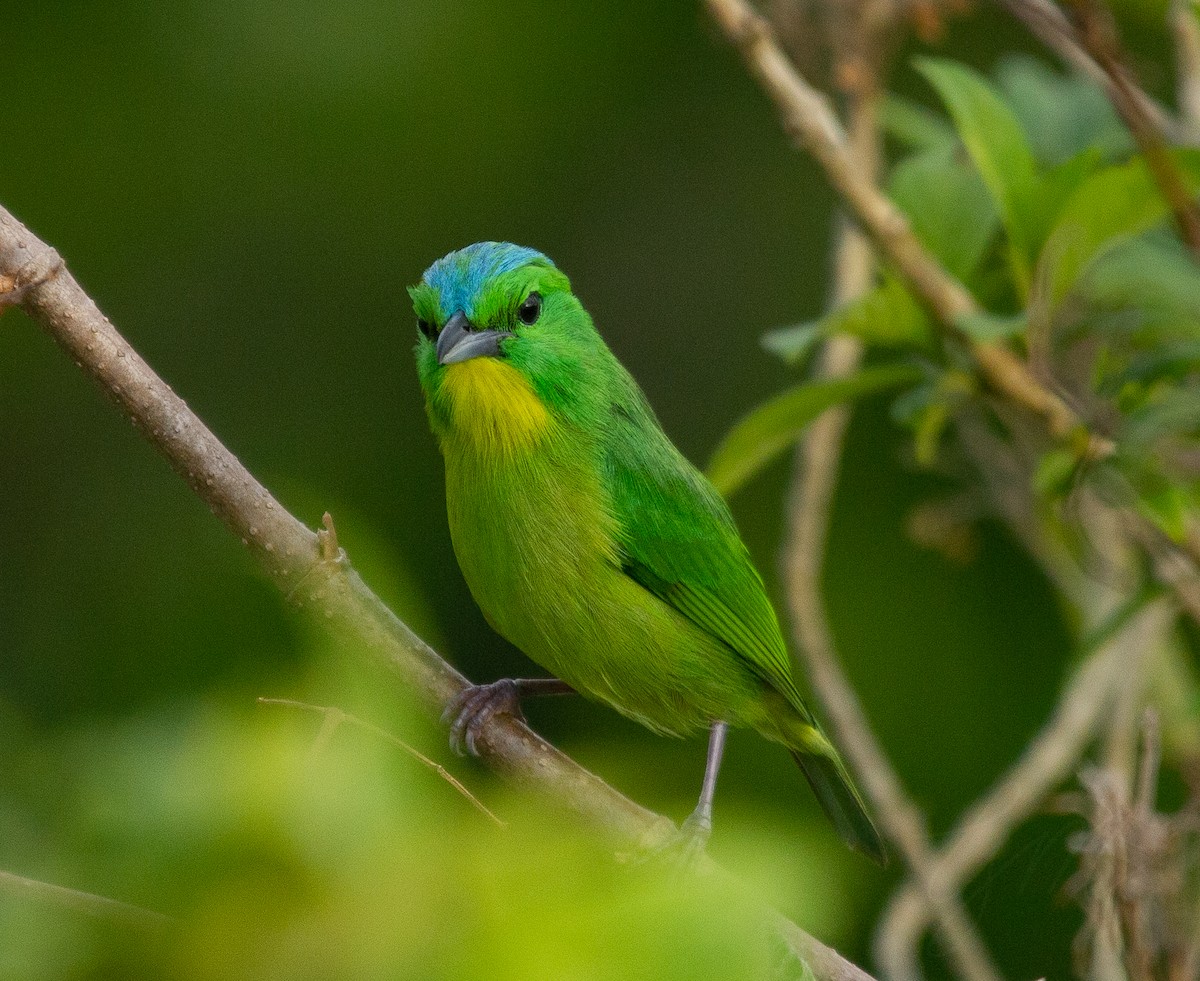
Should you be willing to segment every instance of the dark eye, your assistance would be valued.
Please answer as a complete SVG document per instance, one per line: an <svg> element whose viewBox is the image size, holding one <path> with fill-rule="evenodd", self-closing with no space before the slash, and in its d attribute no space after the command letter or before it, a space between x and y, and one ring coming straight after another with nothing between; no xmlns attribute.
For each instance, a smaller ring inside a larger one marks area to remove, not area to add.
<svg viewBox="0 0 1200 981"><path fill-rule="evenodd" d="M534 324L539 318L542 306L542 296L537 292L532 292L528 296L522 303L518 309L517 314L522 323L529 325Z"/></svg>
<svg viewBox="0 0 1200 981"><path fill-rule="evenodd" d="M417 323L418 330L427 338L431 340L434 338L434 328L430 321L423 318L418 318Z"/></svg>

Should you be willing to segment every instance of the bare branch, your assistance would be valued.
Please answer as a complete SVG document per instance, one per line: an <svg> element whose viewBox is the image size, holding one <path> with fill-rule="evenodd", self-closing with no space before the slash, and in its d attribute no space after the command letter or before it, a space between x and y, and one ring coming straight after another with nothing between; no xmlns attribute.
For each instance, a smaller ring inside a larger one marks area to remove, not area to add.
<svg viewBox="0 0 1200 981"><path fill-rule="evenodd" d="M1189 131L1190 141L1195 141L1200 127L1200 25L1193 0L1171 0L1168 15L1168 22L1175 45L1175 59L1177 100L1183 121ZM1158 120L1157 127L1165 132L1169 132Z"/></svg>
<svg viewBox="0 0 1200 981"><path fill-rule="evenodd" d="M38 280L37 271L62 266L57 254L4 209L0 207L0 282L36 283L18 298L24 309L110 397L216 515L245 545L282 592L298 605L315 609L329 630L394 672L433 718L438 718L445 704L469 684L375 596L345 560L326 561L316 535L283 508L121 336L66 269ZM511 716L495 715L476 741L486 762L509 779L571 813L617 848L632 849L662 842L675 832L671 821L636 804L566 756ZM773 911L764 911L787 944L822 981L869 981L871 977Z"/></svg>
<svg viewBox="0 0 1200 981"><path fill-rule="evenodd" d="M837 737L875 806L878 822L914 870L933 907L941 940L953 965L964 978L991 981L999 978L956 893L940 889L925 872L931 851L921 815L906 793L874 736L854 692L841 668L826 617L820 589L831 503L837 480L843 438L850 415L848 408L840 406L821 415L798 446L790 509L791 539L786 555L786 579L798 650L808 666L812 683L833 725ZM832 305L838 307L866 291L873 283L875 262L868 241L856 227L843 219L839 223ZM849 152L857 167L873 180L880 158L876 87L869 79L848 95ZM832 378L853 371L861 356L861 346L855 338L839 336L826 341L819 373ZM867 70L867 63L860 61L860 70Z"/></svg>
<svg viewBox="0 0 1200 981"><path fill-rule="evenodd" d="M1083 753L1098 732L1110 706L1126 682L1130 664L1158 645L1172 621L1174 610L1169 600L1159 600L1145 607L1086 659L1062 696L1047 724L1029 745L1016 765L982 798L966 811L938 854L935 865L937 874L950 883L965 884L1000 850L1018 823L1034 812L1052 790L1072 773ZM898 891L888 906L877 934L876 955L890 977L898 977L897 966L912 962L921 936L931 920L922 891L912 882Z"/></svg>
<svg viewBox="0 0 1200 981"><path fill-rule="evenodd" d="M81 913L91 917L121 924L143 930L160 931L172 922L170 918L159 913L109 898L20 876L11 872L0 870L0 891L22 899L33 900Z"/></svg>

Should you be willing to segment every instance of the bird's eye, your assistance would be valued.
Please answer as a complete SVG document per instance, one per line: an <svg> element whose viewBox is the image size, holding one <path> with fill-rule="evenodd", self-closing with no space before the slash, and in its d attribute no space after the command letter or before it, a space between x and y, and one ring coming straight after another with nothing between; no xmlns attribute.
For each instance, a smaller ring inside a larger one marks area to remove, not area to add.
<svg viewBox="0 0 1200 981"><path fill-rule="evenodd" d="M431 340L434 338L434 329L431 322L423 318L418 318L417 323L417 327L422 335Z"/></svg>
<svg viewBox="0 0 1200 981"><path fill-rule="evenodd" d="M517 314L521 322L527 325L533 325L539 318L542 306L542 298L539 292L531 292L518 309Z"/></svg>

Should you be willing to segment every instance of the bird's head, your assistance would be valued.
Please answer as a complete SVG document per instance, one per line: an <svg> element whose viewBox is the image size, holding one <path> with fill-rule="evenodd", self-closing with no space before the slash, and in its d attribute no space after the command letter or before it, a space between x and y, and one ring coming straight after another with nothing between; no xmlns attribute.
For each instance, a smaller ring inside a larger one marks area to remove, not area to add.
<svg viewBox="0 0 1200 981"><path fill-rule="evenodd" d="M546 257L535 250L507 243L482 242L451 253L431 264L418 284L410 288L418 330L416 361L431 420L439 435L455 434L502 449L511 449L529 442L548 429L555 416L568 417L585 408L588 373L607 352L586 312L571 291L567 277Z"/></svg>

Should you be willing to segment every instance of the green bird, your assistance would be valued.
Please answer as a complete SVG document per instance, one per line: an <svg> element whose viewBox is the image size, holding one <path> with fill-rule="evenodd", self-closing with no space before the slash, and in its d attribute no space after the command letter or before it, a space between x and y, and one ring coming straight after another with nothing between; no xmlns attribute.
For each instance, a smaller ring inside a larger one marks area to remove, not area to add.
<svg viewBox="0 0 1200 981"><path fill-rule="evenodd" d="M801 698L778 621L726 505L711 484L670 442L636 382L605 344L563 273L541 252L507 243L482 242L448 254L431 265L411 292L419 332L415 355L428 416L444 457L449 525L455 552L470 591L493 628L555 676L549 679L505 680L468 689L448 709L454 747L474 751L481 728L496 711L518 714L522 696L576 691L603 702L661 734L680 736L709 729L709 754L699 802L683 828L701 847L711 831L713 796L728 726L749 727L789 749L839 834L850 845L883 863L885 849L841 760Z"/></svg>

